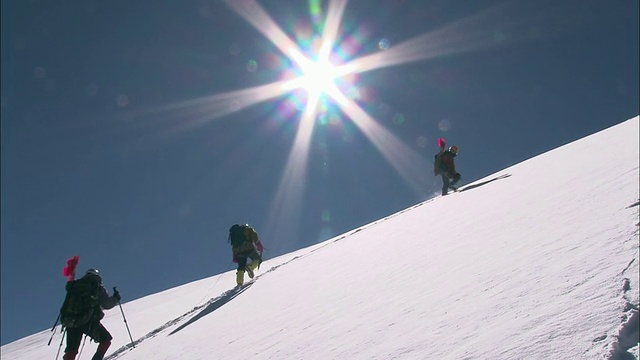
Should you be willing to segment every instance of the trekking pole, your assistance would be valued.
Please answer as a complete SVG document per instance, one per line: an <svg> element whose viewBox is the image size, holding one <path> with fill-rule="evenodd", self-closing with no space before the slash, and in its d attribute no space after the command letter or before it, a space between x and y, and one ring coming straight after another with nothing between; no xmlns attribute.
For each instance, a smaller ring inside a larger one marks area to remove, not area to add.
<svg viewBox="0 0 640 360"><path fill-rule="evenodd" d="M54 335L55 335L55 330L61 315L60 313L59 313L57 318L51 330L52 334L47 345L50 346L52 340Z"/></svg>
<svg viewBox="0 0 640 360"><path fill-rule="evenodd" d="M82 353L86 342L87 336L85 333L84 338L82 345L78 354L77 356L79 359Z"/></svg>
<svg viewBox="0 0 640 360"><path fill-rule="evenodd" d="M62 345L63 341L65 337L64 335L66 334L66 327L62 333L62 336L57 353L55 360L58 360L59 355Z"/></svg>
<svg viewBox="0 0 640 360"><path fill-rule="evenodd" d="M122 314L124 321L126 327L130 338L132 347L135 348L135 345L126 319L120 300L118 300L118 304ZM114 294L117 291L116 288L117 287L113 287Z"/></svg>
<svg viewBox="0 0 640 360"><path fill-rule="evenodd" d="M55 322L51 330L51 331L55 331L53 330L55 329L57 325L59 320L60 320L61 314L62 313L59 313Z"/></svg>

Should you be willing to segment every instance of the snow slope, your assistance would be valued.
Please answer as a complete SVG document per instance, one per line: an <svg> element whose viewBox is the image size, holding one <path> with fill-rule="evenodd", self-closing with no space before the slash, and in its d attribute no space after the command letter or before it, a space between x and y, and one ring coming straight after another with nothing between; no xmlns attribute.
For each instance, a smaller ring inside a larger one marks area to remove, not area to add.
<svg viewBox="0 0 640 360"><path fill-rule="evenodd" d="M461 192L429 200L319 244L264 262L254 281L238 291L233 289L235 274L231 271L125 303L123 309L135 343L133 350L120 309L109 310L103 322L115 338L106 359L377 359L638 359L639 186L638 116L618 125L553 150L465 186ZM50 328L1 347L3 360L55 359L61 339L58 328L49 347ZM97 346L87 341L80 359L89 359Z"/></svg>

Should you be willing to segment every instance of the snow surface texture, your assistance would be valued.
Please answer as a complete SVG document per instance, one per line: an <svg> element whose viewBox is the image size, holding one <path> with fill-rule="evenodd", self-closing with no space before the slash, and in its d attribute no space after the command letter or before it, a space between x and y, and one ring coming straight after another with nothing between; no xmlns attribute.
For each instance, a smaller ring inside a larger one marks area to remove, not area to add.
<svg viewBox="0 0 640 360"><path fill-rule="evenodd" d="M109 310L103 322L115 337L106 359L140 360L171 359L458 359L638 359L639 189L639 118L634 118L618 125L543 154L475 182L446 197L439 196L322 243L264 262L253 281L236 290L234 270L125 303L123 308L135 345L133 349L119 308ZM46 345L53 332L48 329L1 347L3 360L54 359L62 339L58 327L50 346ZM97 345L87 341L79 359L90 359Z"/></svg>

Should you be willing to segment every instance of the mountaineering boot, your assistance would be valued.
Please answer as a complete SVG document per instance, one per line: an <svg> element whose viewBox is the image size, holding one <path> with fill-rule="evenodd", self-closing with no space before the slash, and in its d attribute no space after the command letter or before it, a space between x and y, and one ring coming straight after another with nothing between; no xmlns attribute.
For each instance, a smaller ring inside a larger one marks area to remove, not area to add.
<svg viewBox="0 0 640 360"><path fill-rule="evenodd" d="M245 270L248 275L250 279L252 279L254 278L254 274L253 270L252 270L250 265L246 265L248 266L245 266Z"/></svg>
<svg viewBox="0 0 640 360"><path fill-rule="evenodd" d="M95 354L94 355L91 359L92 360L103 360L107 350L111 344L111 342L110 341L100 342L99 344Z"/></svg>
<svg viewBox="0 0 640 360"><path fill-rule="evenodd" d="M254 277L254 272L257 267L258 269L258 267L260 263L259 261L252 261L248 266L247 264L246 269L247 273L252 280Z"/></svg>
<svg viewBox="0 0 640 360"><path fill-rule="evenodd" d="M459 173L455 173L452 177L452 179L450 183L450 187L452 187L461 180L461 175ZM458 187L457 185L456 188Z"/></svg>
<svg viewBox="0 0 640 360"><path fill-rule="evenodd" d="M236 281L238 286L243 285L244 281L244 275L245 271L243 270L238 270L236 274Z"/></svg>

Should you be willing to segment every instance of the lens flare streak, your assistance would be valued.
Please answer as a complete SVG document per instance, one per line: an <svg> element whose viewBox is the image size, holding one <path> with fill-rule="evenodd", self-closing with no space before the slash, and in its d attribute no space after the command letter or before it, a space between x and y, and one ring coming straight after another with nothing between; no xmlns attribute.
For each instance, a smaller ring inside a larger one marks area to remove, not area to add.
<svg viewBox="0 0 640 360"><path fill-rule="evenodd" d="M367 137L387 160L418 194L424 189L424 174L428 173L424 160L412 150L377 122L363 110L358 105L341 93L336 93L334 99L345 113Z"/></svg>
<svg viewBox="0 0 640 360"><path fill-rule="evenodd" d="M552 22L553 17L562 17L561 11L552 7L546 8L542 5L534 2L512 1L479 12L451 23L433 31L418 36L391 47L385 51L361 57L343 65L351 67L341 72L341 76L351 72L360 73L382 68L408 63L422 61L445 56L483 50L499 46L503 46L525 40L531 37L540 37L545 36L545 32L549 32L547 23Z"/></svg>
<svg viewBox="0 0 640 360"><path fill-rule="evenodd" d="M314 125L315 109L318 103L318 98L316 98L314 103L309 103L304 112L297 131L292 149L287 160L286 166L280 181L267 221L269 227L275 227L271 231L275 229L281 229L277 232L280 237L284 237L286 233L295 233L294 225L299 223L300 210L298 211L301 196L304 192L304 188L309 147ZM288 229L288 231L281 230Z"/></svg>
<svg viewBox="0 0 640 360"><path fill-rule="evenodd" d="M334 46L343 14L347 4L347 0L338 0L330 2L325 26L323 34L323 42L318 57L319 60L324 60L328 59Z"/></svg>
<svg viewBox="0 0 640 360"><path fill-rule="evenodd" d="M169 118L171 113L178 112L181 118L188 119L188 124L183 122L180 128L188 129L241 110L270 99L276 98L287 93L291 90L286 81L280 81L247 89L224 93L206 97L185 101L148 110L143 111L141 115L146 115L159 113L163 114ZM161 120L156 118L155 121Z"/></svg>
<svg viewBox="0 0 640 360"><path fill-rule="evenodd" d="M295 42L289 38L259 4L254 0L226 0L225 3L234 11L248 22L268 39L300 67L310 66L311 62L300 50Z"/></svg>

